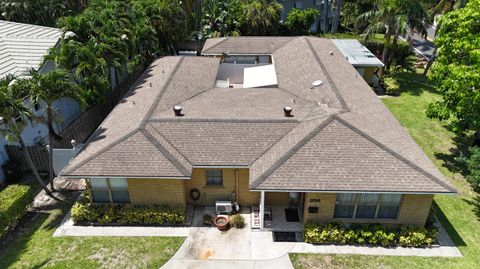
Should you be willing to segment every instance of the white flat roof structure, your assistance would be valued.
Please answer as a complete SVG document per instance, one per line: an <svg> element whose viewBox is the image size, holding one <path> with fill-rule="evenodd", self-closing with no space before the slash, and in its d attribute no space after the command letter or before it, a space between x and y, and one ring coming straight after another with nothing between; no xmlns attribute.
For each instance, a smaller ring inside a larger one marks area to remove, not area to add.
<svg viewBox="0 0 480 269"><path fill-rule="evenodd" d="M349 62L351 64L356 67L381 67L384 65L381 61L356 39L332 39L333 42L346 58Z"/></svg>
<svg viewBox="0 0 480 269"><path fill-rule="evenodd" d="M43 62L44 57L48 52L49 49L54 47L63 33L60 29L35 25L5 21L0 20L0 79L8 75L20 76L30 69L38 69Z"/></svg>
<svg viewBox="0 0 480 269"><path fill-rule="evenodd" d="M244 68L244 77L243 88L251 88L264 87L278 85L276 73L274 65L270 63L270 65L257 66L253 67Z"/></svg>

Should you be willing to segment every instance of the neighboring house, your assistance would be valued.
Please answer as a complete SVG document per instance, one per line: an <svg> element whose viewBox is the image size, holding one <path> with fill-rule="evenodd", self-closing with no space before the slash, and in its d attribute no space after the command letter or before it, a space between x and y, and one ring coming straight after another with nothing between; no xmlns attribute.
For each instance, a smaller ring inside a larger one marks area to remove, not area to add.
<svg viewBox="0 0 480 269"><path fill-rule="evenodd" d="M189 205L214 206L216 201L236 201L243 207L259 205L260 219L268 212L274 222L286 218L269 209L295 207L301 221L375 222L424 226L435 194L452 194L456 192L434 165L336 47L332 40L312 37L232 37L206 40L202 53L206 57L164 57L155 61L146 71L138 84L117 106L87 142L85 146L61 173L62 177L73 179L86 178L93 203L160 204L185 207ZM191 194L198 191L199 197Z"/></svg>
<svg viewBox="0 0 480 269"><path fill-rule="evenodd" d="M10 75L17 77L23 77L29 69L36 69L42 72L48 72L56 68L53 62L44 62L44 57L48 52L49 49L56 46L63 32L59 29L27 24L4 21L0 21L0 79ZM61 130L67 126L79 116L81 112L80 107L74 100L68 99L63 99L54 103L54 107L64 120L55 126L56 130ZM48 143L48 131L45 124L29 124L23 132L22 136L27 145L33 145ZM8 143L1 136L0 141L0 165L3 165L8 159L4 146ZM39 114L44 112L44 108L42 104L38 106L32 106L32 109ZM0 182L4 179L3 170L0 174ZM31 102L26 98L26 102Z"/></svg>
<svg viewBox="0 0 480 269"><path fill-rule="evenodd" d="M372 53L356 39L331 39L336 46L350 63L354 66L357 71L365 80L370 85L374 84L376 78L378 83L378 78L379 77L375 78L376 74L375 73L376 69L384 66L382 62Z"/></svg>
<svg viewBox="0 0 480 269"><path fill-rule="evenodd" d="M318 32L320 29L323 30L323 10L324 0L280 0L276 2L282 4L283 8L281 12L281 21L285 21L289 12L294 8L298 9L303 10L311 8L318 9L320 13L315 22L310 29L311 32ZM333 20L334 12L330 5L329 16L328 14L329 24Z"/></svg>

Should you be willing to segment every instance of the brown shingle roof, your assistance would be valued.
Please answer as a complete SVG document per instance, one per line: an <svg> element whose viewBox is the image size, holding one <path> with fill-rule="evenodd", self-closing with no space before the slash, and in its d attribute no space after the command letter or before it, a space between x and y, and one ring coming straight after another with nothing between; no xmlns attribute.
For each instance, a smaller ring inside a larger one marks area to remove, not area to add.
<svg viewBox="0 0 480 269"><path fill-rule="evenodd" d="M212 39L207 41L203 53L218 55L225 51L234 54L273 54L279 88L235 89L214 88L220 58L196 57L165 57L156 61L145 73L135 89L130 92L92 136L85 147L62 172L62 176L106 176L189 177L194 166L248 166L250 170L250 188L260 190L278 189L286 190L422 192L445 193L454 192L443 176L338 50L331 40L308 37L249 37ZM282 108L287 105L293 106L295 118L284 118ZM183 108L184 117L175 117L171 107L180 104ZM324 82L321 87L311 88L312 81L320 79Z"/></svg>

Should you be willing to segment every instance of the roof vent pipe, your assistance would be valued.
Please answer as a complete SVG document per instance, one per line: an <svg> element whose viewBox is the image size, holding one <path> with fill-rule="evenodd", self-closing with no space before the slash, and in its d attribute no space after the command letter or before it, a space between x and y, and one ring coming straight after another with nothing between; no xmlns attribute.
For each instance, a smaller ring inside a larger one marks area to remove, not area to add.
<svg viewBox="0 0 480 269"><path fill-rule="evenodd" d="M174 106L173 110L175 114L175 116L180 117L178 116L183 116L182 111L182 107L178 105L176 106Z"/></svg>
<svg viewBox="0 0 480 269"><path fill-rule="evenodd" d="M292 113L291 115L293 109L291 109L293 108L289 106L285 106L283 109L284 113L284 116L287 117L293 117Z"/></svg>

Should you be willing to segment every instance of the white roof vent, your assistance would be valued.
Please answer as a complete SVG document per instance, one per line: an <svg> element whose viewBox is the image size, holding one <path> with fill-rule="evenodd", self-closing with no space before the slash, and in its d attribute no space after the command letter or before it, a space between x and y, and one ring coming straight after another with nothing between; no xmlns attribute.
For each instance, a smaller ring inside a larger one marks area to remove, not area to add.
<svg viewBox="0 0 480 269"><path fill-rule="evenodd" d="M311 89L321 86L323 83L323 81L321 80L316 80L312 82L312 86Z"/></svg>

